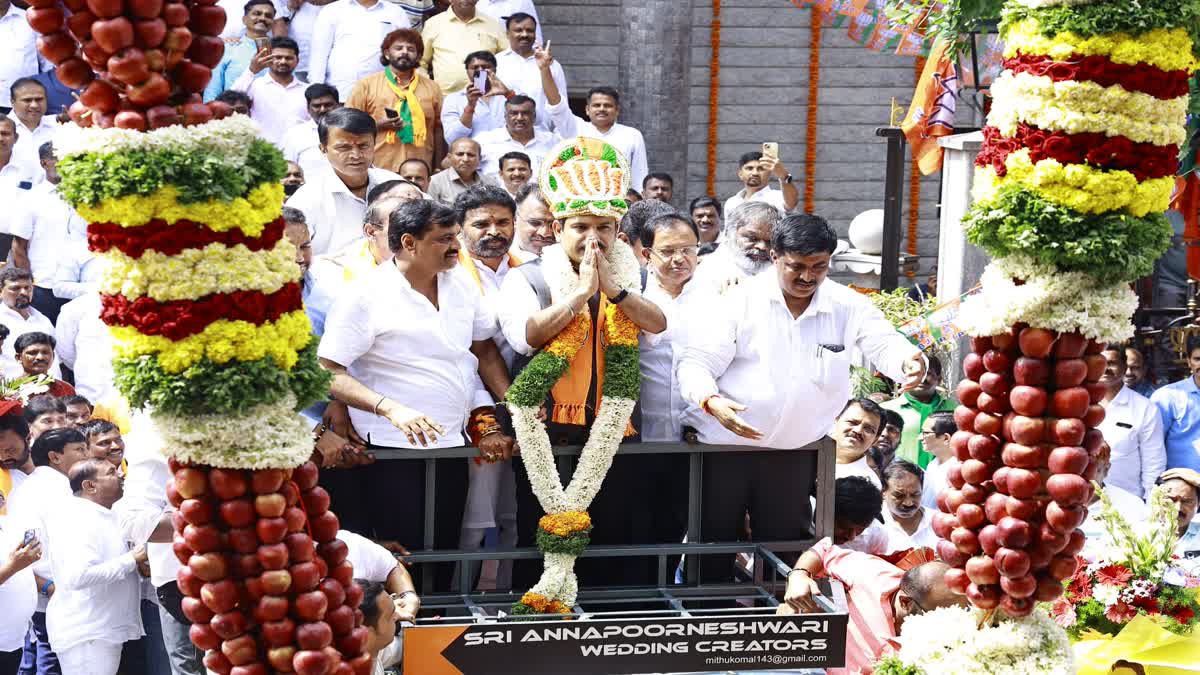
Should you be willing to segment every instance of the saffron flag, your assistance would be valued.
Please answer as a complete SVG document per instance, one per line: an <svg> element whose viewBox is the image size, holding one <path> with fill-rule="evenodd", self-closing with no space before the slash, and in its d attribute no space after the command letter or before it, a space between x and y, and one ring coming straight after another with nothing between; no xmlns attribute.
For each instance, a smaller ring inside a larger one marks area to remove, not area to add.
<svg viewBox="0 0 1200 675"><path fill-rule="evenodd" d="M922 174L927 175L941 168L943 149L937 142L938 137L950 135L953 131L958 83L953 62L949 54L949 44L940 40L934 47L916 86L912 103L901 127L912 149L912 155Z"/></svg>

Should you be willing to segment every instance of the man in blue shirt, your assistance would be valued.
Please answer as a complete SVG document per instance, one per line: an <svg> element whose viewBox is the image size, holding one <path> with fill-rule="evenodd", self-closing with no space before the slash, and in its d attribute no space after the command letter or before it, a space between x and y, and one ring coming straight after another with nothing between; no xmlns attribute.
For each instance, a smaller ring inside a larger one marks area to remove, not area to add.
<svg viewBox="0 0 1200 675"><path fill-rule="evenodd" d="M275 17L275 7L270 0L248 0L244 7L242 22L245 28L240 40L234 43L226 43L223 57L212 73L212 78L204 91L203 98L205 102L212 101L220 94L231 87L238 78L248 67L255 54L262 48L266 48ZM231 21L233 17L227 17L227 21Z"/></svg>
<svg viewBox="0 0 1200 675"><path fill-rule="evenodd" d="M1200 336L1191 336L1187 341L1188 365L1192 376L1160 388L1152 393L1151 400L1158 408L1162 416L1167 456L1167 469L1184 468L1200 470Z"/></svg>

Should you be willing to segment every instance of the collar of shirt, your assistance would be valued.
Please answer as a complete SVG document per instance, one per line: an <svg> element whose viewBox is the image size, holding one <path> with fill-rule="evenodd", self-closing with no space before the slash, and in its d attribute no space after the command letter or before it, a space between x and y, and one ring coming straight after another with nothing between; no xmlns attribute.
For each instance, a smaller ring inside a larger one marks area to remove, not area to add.
<svg viewBox="0 0 1200 675"><path fill-rule="evenodd" d="M25 11L14 5L10 4L8 9L5 14L0 15L0 22L18 20L24 20Z"/></svg>
<svg viewBox="0 0 1200 675"><path fill-rule="evenodd" d="M514 50L510 48L501 51L495 55L498 61L501 59L510 59L519 60L527 63L530 62L536 62L535 55L531 52L530 56L522 56L514 51Z"/></svg>
<svg viewBox="0 0 1200 675"><path fill-rule="evenodd" d="M751 283L762 284L762 290L767 293L773 302L777 303L790 314L783 291L779 285L775 269L771 266L756 275ZM826 290L824 281L817 288L809 304L799 317L795 317L793 321L800 321L820 313L834 313L834 308L830 295Z"/></svg>
<svg viewBox="0 0 1200 675"><path fill-rule="evenodd" d="M1116 396L1108 403L1108 407L1113 408L1120 408L1132 406L1132 395L1136 392L1132 392L1131 388L1123 384Z"/></svg>
<svg viewBox="0 0 1200 675"><path fill-rule="evenodd" d="M448 16L447 21L467 25L484 22L484 19L480 15L478 11L468 20L462 20L452 9L445 12Z"/></svg>
<svg viewBox="0 0 1200 675"><path fill-rule="evenodd" d="M28 317L24 317L16 310L3 303L0 303L0 317L5 316L23 322L31 322L36 321L41 314L38 310L31 305L26 309L30 313Z"/></svg>

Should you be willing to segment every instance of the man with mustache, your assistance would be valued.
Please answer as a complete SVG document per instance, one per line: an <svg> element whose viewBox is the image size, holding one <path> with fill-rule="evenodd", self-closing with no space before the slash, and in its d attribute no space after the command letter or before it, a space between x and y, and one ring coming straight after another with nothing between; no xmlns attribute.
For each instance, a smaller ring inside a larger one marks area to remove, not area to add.
<svg viewBox="0 0 1200 675"><path fill-rule="evenodd" d="M406 28L390 32L382 41L380 61L385 68L358 80L346 102L346 106L365 111L375 119L379 133L376 140L375 165L389 171L398 171L401 165L410 158L420 159L432 166L439 166L442 158L443 132L440 118L444 98L436 83L416 70L425 44L420 33Z"/></svg>
<svg viewBox="0 0 1200 675"><path fill-rule="evenodd" d="M551 119L542 85L541 72L535 54L535 46L544 44L539 23L535 12L518 12L509 15L505 21L509 48L496 54L498 77L513 91L530 97L537 103L537 126L545 130L551 130ZM555 61L550 66L551 75L560 92L568 91L566 76L561 64Z"/></svg>
<svg viewBox="0 0 1200 675"><path fill-rule="evenodd" d="M808 498L815 490L816 452L801 449L824 438L850 392L850 367L855 349L862 352L877 368L908 387L922 380L926 367L918 349L901 336L874 305L855 290L826 279L837 239L833 229L819 216L807 214L785 217L773 231L770 245L771 269L742 283L692 317L688 342L677 365L680 390L689 404L683 423L694 426L702 443L757 446L768 451L716 454L705 456L705 504L702 533L706 541L735 541L739 531L738 515L750 510L751 526L757 541L791 541L812 536L812 522ZM857 455L846 460L861 460L879 432L881 416L878 412L841 431ZM876 404L859 403L850 409L879 410ZM715 578L728 578L729 568L713 570Z"/></svg>
<svg viewBox="0 0 1200 675"><path fill-rule="evenodd" d="M232 88L234 83L249 67L259 50L259 43L270 38L276 12L275 7L270 0L253 0L244 5L242 20L244 31L242 38L236 43L227 43L221 60L213 70L211 79L203 93L205 103L214 100L222 93Z"/></svg>
<svg viewBox="0 0 1200 675"><path fill-rule="evenodd" d="M727 215L723 243L717 251L707 256L696 272L695 284L706 287L711 294L722 294L731 288L765 270L771 263L770 250L771 232L783 217L782 212L770 204L754 202L742 205Z"/></svg>
<svg viewBox="0 0 1200 675"><path fill-rule="evenodd" d="M537 181L531 181L524 186L515 197L516 209L516 247L521 254L528 254L523 257L539 257L543 249L556 243L553 227L554 219L548 203L544 198Z"/></svg>
<svg viewBox="0 0 1200 675"><path fill-rule="evenodd" d="M9 329L9 334L0 347L0 364L5 378L11 379L22 376L23 369L16 359L16 354L13 347L15 340L26 333L39 332L53 335L55 331L53 324L47 317L32 306L33 290L33 278L28 270L16 267L7 267L0 271L0 323ZM56 378L61 378L61 371L56 363L48 373Z"/></svg>
<svg viewBox="0 0 1200 675"><path fill-rule="evenodd" d="M17 359L23 370L23 376L33 376L48 375L50 368L56 363L55 354L56 340L52 335L36 331L23 334L14 341L14 349ZM76 392L73 386L62 380L55 378L50 384L47 392L50 396L57 397L74 396Z"/></svg>
<svg viewBox="0 0 1200 675"><path fill-rule="evenodd" d="M484 51L494 54L504 49L508 42L500 23L491 16L479 13L476 7L478 0L449 0L449 10L437 15L426 21L422 33L427 47L420 59L420 64L423 71L431 74L445 95L464 89L467 84L467 76L463 69L468 53Z"/></svg>
<svg viewBox="0 0 1200 675"><path fill-rule="evenodd" d="M6 502L15 488L23 482L33 471L35 467L32 461L28 441L29 427L14 402L4 402L9 409L0 415L0 491Z"/></svg>
<svg viewBox="0 0 1200 675"><path fill-rule="evenodd" d="M498 181L491 176L483 175L480 171L480 144L468 137L456 139L450 146L449 161L450 167L432 176L428 192L431 198L451 206L458 196L477 186L499 186Z"/></svg>
<svg viewBox="0 0 1200 675"><path fill-rule="evenodd" d="M724 207L725 212L729 213L743 203L757 201L768 203L785 213L790 212L796 208L799 202L799 193L793 182L792 176L777 158L768 157L757 151L743 154L739 161L738 178L745 185L743 189L726 200ZM781 188L777 190L769 186L772 177L779 179Z"/></svg>
<svg viewBox="0 0 1200 675"><path fill-rule="evenodd" d="M500 157L512 152L521 152L529 158L532 173L536 175L539 171L540 164L551 148L560 141L559 135L535 127L537 116L535 102L527 96L517 95L508 99L505 104L505 127L481 133L476 139L482 147L482 160L483 172L488 175L497 176L500 170Z"/></svg>
<svg viewBox="0 0 1200 675"><path fill-rule="evenodd" d="M496 334L495 314L468 280L458 271L461 228L452 209L429 199L400 204L389 215L388 244L394 256L348 286L329 314L318 353L322 365L333 373L332 395L349 406L352 425L372 449L445 448L474 443L485 458L502 457L511 451L512 440L495 429L468 439L468 419L472 411L487 410L508 391L509 375L492 336ZM424 541L425 460L411 458L344 470L355 475L359 490L339 494L339 516L344 527L369 537L411 544ZM438 461L435 545L439 550L458 546L467 485L464 459Z"/></svg>

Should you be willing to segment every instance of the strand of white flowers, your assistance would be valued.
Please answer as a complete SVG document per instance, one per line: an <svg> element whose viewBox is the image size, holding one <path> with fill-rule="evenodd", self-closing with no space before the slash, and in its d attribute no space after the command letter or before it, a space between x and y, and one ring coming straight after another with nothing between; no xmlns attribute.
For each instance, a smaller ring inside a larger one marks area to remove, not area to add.
<svg viewBox="0 0 1200 675"><path fill-rule="evenodd" d="M574 605L576 599L578 586L574 568L576 556L563 553L547 553L544 557L544 567L542 575L531 591L552 600L557 600L568 606Z"/></svg>
<svg viewBox="0 0 1200 675"><path fill-rule="evenodd" d="M312 453L313 442L311 429L295 411L295 398L290 394L278 402L256 406L241 415L213 414L183 416L151 413L152 432L159 438L163 454L180 460L224 468L252 469L275 468L292 468L305 462Z"/></svg>
<svg viewBox="0 0 1200 675"><path fill-rule="evenodd" d="M978 628L981 611L962 607L950 607L935 610L907 619L901 633L899 657L905 664L917 667L928 673L949 673L973 675L995 675L1015 673L1032 673L1062 675L1074 673L1071 648L1065 632L1042 611L1037 611L1028 617L1002 621L999 625Z"/></svg>
<svg viewBox="0 0 1200 675"><path fill-rule="evenodd" d="M521 459L527 471L533 491L544 511L549 514L558 514L569 510L552 452L552 446L544 423L538 419L539 407L510 406L515 431L521 447Z"/></svg>
<svg viewBox="0 0 1200 675"><path fill-rule="evenodd" d="M140 151L156 151L173 150L183 153L204 153L220 163L232 166L243 164L252 142L261 135L258 125L245 115L234 115L221 120L214 120L202 125L184 127L177 125L145 132L114 128L102 129L95 127L83 128L72 124L59 127L54 138L55 153L60 159L87 153L104 155Z"/></svg>
<svg viewBox="0 0 1200 675"><path fill-rule="evenodd" d="M1181 124L1185 121L1189 96L1186 94L1164 100L1142 92L1130 91L1118 83L1106 86L1086 80L1054 80L1051 76L1005 70L992 87L1000 86L997 95L1006 96L1009 103L1015 101L1027 103L1039 100L1045 103L1053 103L1080 113L1118 113L1127 117L1153 123L1171 124L1177 121Z"/></svg>
<svg viewBox="0 0 1200 675"><path fill-rule="evenodd" d="M1014 323L1025 322L1032 326L1063 332L1076 331L1099 342L1121 342L1133 337L1133 327L1131 318L1138 305L1137 295L1124 283L1107 284L1084 272L1061 272L1050 266L1037 263L1029 256L1016 255L999 258L988 265L981 278L981 291L962 302L957 324L969 335L982 336L998 334L1007 331Z"/></svg>
<svg viewBox="0 0 1200 675"><path fill-rule="evenodd" d="M569 509L582 511L587 509L599 490L623 439L628 420L636 404L634 400L603 396L598 411L571 481L566 490L566 503Z"/></svg>

